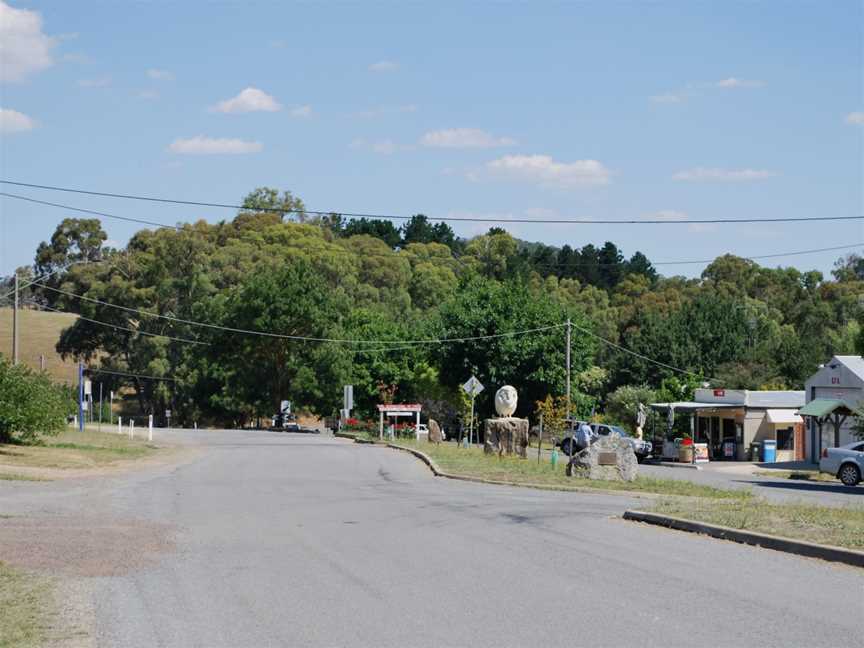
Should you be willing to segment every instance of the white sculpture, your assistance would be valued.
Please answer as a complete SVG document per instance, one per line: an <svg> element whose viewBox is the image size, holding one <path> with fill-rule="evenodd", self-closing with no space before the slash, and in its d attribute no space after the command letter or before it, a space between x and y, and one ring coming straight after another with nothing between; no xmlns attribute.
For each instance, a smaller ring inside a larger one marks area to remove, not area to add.
<svg viewBox="0 0 864 648"><path fill-rule="evenodd" d="M495 399L495 408L499 416L504 417L509 417L513 415L517 406L518 397L516 389L509 385L505 385L496 392Z"/></svg>

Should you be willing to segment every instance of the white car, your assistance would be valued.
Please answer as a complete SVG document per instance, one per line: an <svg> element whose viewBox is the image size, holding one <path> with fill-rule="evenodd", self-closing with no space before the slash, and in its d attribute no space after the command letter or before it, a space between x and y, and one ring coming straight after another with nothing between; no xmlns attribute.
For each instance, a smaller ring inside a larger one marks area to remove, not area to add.
<svg viewBox="0 0 864 648"><path fill-rule="evenodd" d="M845 486L854 486L861 482L864 475L864 442L857 441L840 447L823 449L819 465L820 472L831 474L840 480Z"/></svg>
<svg viewBox="0 0 864 648"><path fill-rule="evenodd" d="M651 455L654 446L651 442L636 438L628 434L627 431L619 426L606 424L595 424L591 425L592 430L600 436L607 436L613 432L617 433L621 438L630 443L638 460L640 463Z"/></svg>

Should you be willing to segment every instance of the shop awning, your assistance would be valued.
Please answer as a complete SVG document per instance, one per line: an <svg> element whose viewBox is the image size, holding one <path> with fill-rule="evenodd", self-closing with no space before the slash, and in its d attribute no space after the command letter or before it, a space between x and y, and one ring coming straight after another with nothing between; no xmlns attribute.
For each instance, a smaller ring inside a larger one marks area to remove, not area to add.
<svg viewBox="0 0 864 648"><path fill-rule="evenodd" d="M800 416L810 416L822 418L838 410L843 414L848 414L852 412L849 407L843 400L827 399L815 399L797 411Z"/></svg>
<svg viewBox="0 0 864 648"><path fill-rule="evenodd" d="M774 424L788 424L792 425L796 424L803 423L803 419L795 413L795 410L787 409L767 409L766 411L768 422Z"/></svg>

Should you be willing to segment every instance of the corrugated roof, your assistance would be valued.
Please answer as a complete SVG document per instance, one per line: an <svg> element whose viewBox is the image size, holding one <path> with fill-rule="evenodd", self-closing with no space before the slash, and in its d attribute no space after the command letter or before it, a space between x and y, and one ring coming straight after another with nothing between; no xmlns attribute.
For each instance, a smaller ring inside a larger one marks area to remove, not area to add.
<svg viewBox="0 0 864 648"><path fill-rule="evenodd" d="M749 390L745 392L745 402L748 407L783 408L795 408L803 406L806 401L806 395L805 391L794 391L788 390L778 391L769 391Z"/></svg>
<svg viewBox="0 0 864 648"><path fill-rule="evenodd" d="M743 404L725 403L710 403L686 401L687 402L655 403L651 403L650 406L655 409L667 410L671 406L677 411L692 411L718 409L730 409L734 408L741 409L745 407Z"/></svg>
<svg viewBox="0 0 864 648"><path fill-rule="evenodd" d="M864 380L864 357L855 355L839 355L834 357L846 366L850 371L863 380Z"/></svg>

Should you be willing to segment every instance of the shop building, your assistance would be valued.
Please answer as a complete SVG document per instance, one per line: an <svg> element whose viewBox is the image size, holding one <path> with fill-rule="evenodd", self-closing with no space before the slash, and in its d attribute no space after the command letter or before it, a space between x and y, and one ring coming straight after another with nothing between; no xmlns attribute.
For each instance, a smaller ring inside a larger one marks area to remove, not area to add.
<svg viewBox="0 0 864 648"><path fill-rule="evenodd" d="M855 421L854 410L864 406L864 357L850 355L839 355L833 357L805 382L807 408L805 412L808 424L808 458L813 462L818 462L822 448L842 446L858 439L852 434ZM813 415L806 414L812 411Z"/></svg>
<svg viewBox="0 0 864 648"><path fill-rule="evenodd" d="M707 443L710 460L761 460L761 455L754 457L752 453L754 444L772 441L776 443L776 461L790 461L803 460L806 456L804 421L796 412L805 404L805 391L761 391L718 389L697 389L693 401L650 404L654 410L665 412L668 418L671 407L673 418L682 415L689 415L691 435L696 443Z"/></svg>

